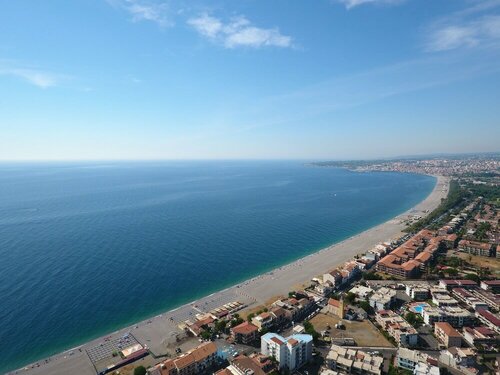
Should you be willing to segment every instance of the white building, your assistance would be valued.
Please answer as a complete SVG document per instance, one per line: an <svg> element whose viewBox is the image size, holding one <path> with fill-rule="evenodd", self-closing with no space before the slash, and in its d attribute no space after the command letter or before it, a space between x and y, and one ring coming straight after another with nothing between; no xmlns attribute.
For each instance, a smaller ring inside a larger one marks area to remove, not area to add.
<svg viewBox="0 0 500 375"><path fill-rule="evenodd" d="M378 290L372 295L370 296L369 301L370 306L376 311L382 310L386 310L391 308L396 299L396 290L383 287Z"/></svg>
<svg viewBox="0 0 500 375"><path fill-rule="evenodd" d="M312 357L312 336L305 334L296 334L291 336L286 339L279 335L274 333L268 333L261 337L261 353L264 355L275 358L278 363L280 369L287 369L289 372L299 368L308 362Z"/></svg>

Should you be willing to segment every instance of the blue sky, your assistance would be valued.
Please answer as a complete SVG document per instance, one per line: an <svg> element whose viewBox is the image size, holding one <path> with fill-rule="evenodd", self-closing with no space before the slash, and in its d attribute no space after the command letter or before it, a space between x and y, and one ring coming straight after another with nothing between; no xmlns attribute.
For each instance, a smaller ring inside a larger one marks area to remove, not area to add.
<svg viewBox="0 0 500 375"><path fill-rule="evenodd" d="M0 160L116 159L201 159L205 158L324 159L367 158L441 152L500 151L500 0L242 0L238 1L164 0L0 0Z"/></svg>

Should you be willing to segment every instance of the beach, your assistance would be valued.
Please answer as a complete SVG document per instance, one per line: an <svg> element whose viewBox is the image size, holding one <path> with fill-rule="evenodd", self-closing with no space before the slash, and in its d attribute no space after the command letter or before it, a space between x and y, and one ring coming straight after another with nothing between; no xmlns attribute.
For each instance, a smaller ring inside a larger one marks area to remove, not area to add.
<svg viewBox="0 0 500 375"><path fill-rule="evenodd" d="M389 241L401 235L405 226L404 221L409 215L424 215L437 207L448 192L449 178L437 176L436 186L428 197L410 210L388 221L338 243L327 247L319 251L273 270L165 313L97 339L78 347L39 361L22 369L8 373L15 374L95 374L96 370L90 358L104 343L120 338L130 332L137 341L150 349L152 353L158 356L165 353L165 345L176 341L176 337L182 333L177 324L199 313L207 312L227 303L238 301L250 308L266 303L272 298L281 295L285 295L297 285L301 285L350 259L357 254L365 252L381 242Z"/></svg>

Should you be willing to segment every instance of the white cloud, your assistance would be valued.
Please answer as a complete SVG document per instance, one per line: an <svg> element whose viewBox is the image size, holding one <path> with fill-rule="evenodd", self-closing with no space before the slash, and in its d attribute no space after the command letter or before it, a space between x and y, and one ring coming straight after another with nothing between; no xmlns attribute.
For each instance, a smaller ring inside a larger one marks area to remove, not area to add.
<svg viewBox="0 0 500 375"><path fill-rule="evenodd" d="M344 5L348 9L367 4L379 4L392 5L400 3L401 3L405 0L335 0L338 2Z"/></svg>
<svg viewBox="0 0 500 375"><path fill-rule="evenodd" d="M150 1L146 0L107 0L108 3L117 8L123 9L131 15L133 22L148 21L156 23L161 27L171 26L172 22L169 17L169 7L167 1L155 0Z"/></svg>
<svg viewBox="0 0 500 375"><path fill-rule="evenodd" d="M434 52L450 50L461 48L467 48L479 46L495 46L499 44L500 40L500 15L487 15L470 20L454 20L450 22L441 22L431 28L430 35L426 44L426 50Z"/></svg>
<svg viewBox="0 0 500 375"><path fill-rule="evenodd" d="M55 86L59 83L61 77L57 75L30 68L20 68L8 66L0 66L0 75L5 75L20 78L29 83L36 86L44 89Z"/></svg>
<svg viewBox="0 0 500 375"><path fill-rule="evenodd" d="M242 16L233 18L225 24L222 20L207 14L203 14L197 17L191 18L186 22L195 29L198 33L214 42L223 44L226 48L234 48L242 46L257 48L267 46L283 47L284 48L293 46L292 37L284 35L276 28L268 29L256 27L246 18Z"/></svg>

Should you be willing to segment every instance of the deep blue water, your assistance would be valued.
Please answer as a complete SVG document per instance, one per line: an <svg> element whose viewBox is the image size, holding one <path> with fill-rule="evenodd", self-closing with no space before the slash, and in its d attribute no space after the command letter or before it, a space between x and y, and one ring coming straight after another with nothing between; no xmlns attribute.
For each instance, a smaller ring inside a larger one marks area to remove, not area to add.
<svg viewBox="0 0 500 375"><path fill-rule="evenodd" d="M308 167L299 162L221 162L79 163L53 164L0 164L0 372L18 367L207 294L351 236L405 211L427 196L435 185L435 179L427 176L392 173L356 173L341 169Z"/></svg>

